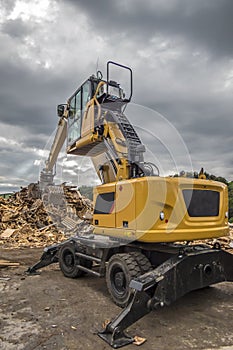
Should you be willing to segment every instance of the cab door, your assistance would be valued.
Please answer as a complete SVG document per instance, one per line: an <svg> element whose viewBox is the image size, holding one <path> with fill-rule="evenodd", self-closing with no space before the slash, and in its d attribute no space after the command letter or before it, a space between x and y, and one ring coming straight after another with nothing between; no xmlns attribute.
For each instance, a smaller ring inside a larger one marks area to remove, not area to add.
<svg viewBox="0 0 233 350"><path fill-rule="evenodd" d="M69 106L68 129L68 146L72 145L82 137L85 136L85 132L86 130L90 131L90 127L91 125L89 121L87 124L87 120L89 106L89 102L91 98L91 83L88 79L79 89L69 100Z"/></svg>
<svg viewBox="0 0 233 350"><path fill-rule="evenodd" d="M88 80L87 82L83 84L82 89L82 121L81 136L84 137L91 134L94 130L94 100L90 98L92 98L92 90L91 81Z"/></svg>
<svg viewBox="0 0 233 350"><path fill-rule="evenodd" d="M116 217L115 198L115 188L116 190L115 183L113 184L107 184L98 186L94 188L94 212L93 219L94 225L100 227L115 228L116 224L116 220L115 215Z"/></svg>
<svg viewBox="0 0 233 350"><path fill-rule="evenodd" d="M69 104L68 128L68 145L70 146L76 142L81 136L82 113L81 104L81 89L72 97L71 98Z"/></svg>

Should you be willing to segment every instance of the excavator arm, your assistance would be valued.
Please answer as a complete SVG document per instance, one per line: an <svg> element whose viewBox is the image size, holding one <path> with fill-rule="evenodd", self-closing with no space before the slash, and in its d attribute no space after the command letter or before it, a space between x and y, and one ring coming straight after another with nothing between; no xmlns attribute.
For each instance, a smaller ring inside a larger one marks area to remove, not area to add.
<svg viewBox="0 0 233 350"><path fill-rule="evenodd" d="M54 170L58 156L65 142L67 135L67 113L64 113L60 119L57 128L55 136L47 161L45 162L45 166L43 170L41 171L40 176L40 189L43 190L48 186L53 184L53 180L55 175L55 171Z"/></svg>

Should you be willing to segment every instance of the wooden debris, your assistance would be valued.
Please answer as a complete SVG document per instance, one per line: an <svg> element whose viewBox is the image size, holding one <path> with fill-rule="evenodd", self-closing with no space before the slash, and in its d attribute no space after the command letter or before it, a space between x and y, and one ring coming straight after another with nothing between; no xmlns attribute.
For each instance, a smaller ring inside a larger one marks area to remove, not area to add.
<svg viewBox="0 0 233 350"><path fill-rule="evenodd" d="M63 184L59 186L51 186L51 189L47 191L42 195L42 199L36 197L37 192L37 188L33 183L28 186L23 188L8 199L0 198L0 246L16 248L19 247L42 247L61 242L79 230L79 224L83 226L87 225L89 229L92 218L93 207L92 202L81 195L78 190L73 187Z"/></svg>
<svg viewBox="0 0 233 350"><path fill-rule="evenodd" d="M0 281L8 281L12 279L9 277L0 277Z"/></svg>
<svg viewBox="0 0 233 350"><path fill-rule="evenodd" d="M0 268L11 267L18 267L20 264L16 262L11 262L7 260L3 259L5 260L0 259Z"/></svg>
<svg viewBox="0 0 233 350"><path fill-rule="evenodd" d="M133 344L139 346L146 342L146 338L138 337L140 336L136 336L135 335Z"/></svg>
<svg viewBox="0 0 233 350"><path fill-rule="evenodd" d="M1 233L1 237L2 239L9 238L11 237L16 230L17 229L11 229L9 228L7 229Z"/></svg>
<svg viewBox="0 0 233 350"><path fill-rule="evenodd" d="M233 229L229 224L229 236L216 238L212 239L208 239L204 240L193 241L193 244L206 244L212 246L214 245L214 243L218 242L222 248L233 254Z"/></svg>
<svg viewBox="0 0 233 350"><path fill-rule="evenodd" d="M110 319L106 319L102 324L102 328L105 329L110 322L111 322Z"/></svg>

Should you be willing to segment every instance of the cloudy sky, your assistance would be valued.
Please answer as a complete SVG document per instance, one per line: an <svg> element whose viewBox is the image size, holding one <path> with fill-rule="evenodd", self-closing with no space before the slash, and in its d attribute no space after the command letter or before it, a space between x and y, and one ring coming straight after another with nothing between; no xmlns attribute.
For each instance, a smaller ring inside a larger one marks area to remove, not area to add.
<svg viewBox="0 0 233 350"><path fill-rule="evenodd" d="M140 106L129 108L129 118L149 144L149 149L165 175L168 155L174 158L178 170L190 163L193 170L199 170L202 166L210 173L224 176L229 180L233 180L233 121L233 47L232 43L233 29L233 0L120 0L116 1L108 0L0 0L0 81L0 191L14 190L38 179L40 159L45 155L44 148L48 149L57 122L56 107L57 103L64 103L81 82L96 71L96 66L104 72L107 60L113 60L132 67L134 74L134 89L133 102ZM74 183L77 176L79 184L93 183L95 179L89 164L84 159L63 158L62 163L63 180L71 176ZM176 143L178 149L177 154L171 154ZM167 153L165 157L162 148L155 142L162 144ZM174 170L173 166L168 167L167 172ZM152 132L154 137L148 137Z"/></svg>

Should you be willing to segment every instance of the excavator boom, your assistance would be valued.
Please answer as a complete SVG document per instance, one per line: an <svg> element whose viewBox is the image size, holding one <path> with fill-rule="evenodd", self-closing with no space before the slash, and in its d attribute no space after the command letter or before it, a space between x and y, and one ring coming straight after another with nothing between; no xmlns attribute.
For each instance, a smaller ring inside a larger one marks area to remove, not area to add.
<svg viewBox="0 0 233 350"><path fill-rule="evenodd" d="M40 185L40 189L43 191L47 186L52 185L53 185L53 180L55 175L55 171L54 170L57 160L59 154L65 142L67 135L67 121L65 117L63 116L59 121L56 132L54 140L50 151L49 156L45 164L45 168L42 171L40 175L40 179L39 183Z"/></svg>

